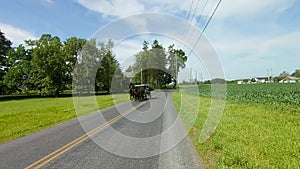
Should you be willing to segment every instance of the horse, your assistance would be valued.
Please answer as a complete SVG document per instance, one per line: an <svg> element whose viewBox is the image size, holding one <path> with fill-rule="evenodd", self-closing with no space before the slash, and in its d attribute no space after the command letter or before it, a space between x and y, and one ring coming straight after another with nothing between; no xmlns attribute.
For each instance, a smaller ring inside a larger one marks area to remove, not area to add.
<svg viewBox="0 0 300 169"><path fill-rule="evenodd" d="M135 99L135 94L132 88L131 87L129 91L130 99L131 100Z"/></svg>
<svg viewBox="0 0 300 169"><path fill-rule="evenodd" d="M135 96L134 99L137 100L142 101L144 99L143 90L142 92L141 88L137 88L139 89L135 89L134 96Z"/></svg>

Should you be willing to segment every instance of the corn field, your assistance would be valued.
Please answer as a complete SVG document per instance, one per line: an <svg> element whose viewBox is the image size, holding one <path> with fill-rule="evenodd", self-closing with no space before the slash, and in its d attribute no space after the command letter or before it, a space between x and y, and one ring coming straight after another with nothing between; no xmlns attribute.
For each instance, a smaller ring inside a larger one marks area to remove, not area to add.
<svg viewBox="0 0 300 169"><path fill-rule="evenodd" d="M226 99L229 100L241 102L246 103L254 103L252 102L259 103L277 105L279 104L282 105L300 106L300 83L281 84L277 83L273 83L269 84L246 84L242 85L234 84L228 84L226 92ZM211 97L211 85L199 85L199 95L202 97Z"/></svg>

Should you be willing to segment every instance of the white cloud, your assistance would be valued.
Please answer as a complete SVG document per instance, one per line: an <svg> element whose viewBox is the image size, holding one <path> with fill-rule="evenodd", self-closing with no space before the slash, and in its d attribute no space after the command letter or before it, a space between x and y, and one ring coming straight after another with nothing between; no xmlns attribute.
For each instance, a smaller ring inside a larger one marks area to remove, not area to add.
<svg viewBox="0 0 300 169"><path fill-rule="evenodd" d="M140 3L136 0L126 0L128 1L120 0L77 0L78 3L90 10L95 11L102 14L106 16L114 16L121 17L128 16L133 14L140 13L145 11L144 5Z"/></svg>
<svg viewBox="0 0 300 169"><path fill-rule="evenodd" d="M102 14L106 16L110 16L123 17L133 15L138 13L151 12L163 12L173 14L177 14L181 12L185 12L186 14L190 12L190 18L202 15L206 15L211 14L212 10L216 3L211 1L207 3L206 7L204 9L205 1L195 1L191 7L192 1L172 0L150 0L152 1L144 0L126 0L128 1L120 0L76 0L79 4L88 9ZM182 16L185 17L187 16Z"/></svg>
<svg viewBox="0 0 300 169"><path fill-rule="evenodd" d="M186 16L190 11L190 16L196 17L201 15L210 15L217 4L217 1L210 1L206 4L206 0L199 1L195 1L169 0L126 0L128 1L120 0L76 0L79 4L86 8L97 12L107 16L113 16L122 17L132 15L137 13L150 12L164 12L168 13L177 14L184 11ZM228 1L222 1L216 14L216 17L221 18L226 18L234 16L246 17L253 17L258 15L264 13L272 11L274 13L281 12L289 8L297 0L238 0L232 1L226 0ZM51 0L43 0L46 1L53 1ZM192 2L194 4L191 6Z"/></svg>
<svg viewBox="0 0 300 169"><path fill-rule="evenodd" d="M14 46L18 46L20 44L24 43L24 40L33 39L37 39L37 38L34 34L29 32L13 26L7 24L1 23L0 24L0 28L2 32L4 32L6 37L11 41L12 41L13 45Z"/></svg>
<svg viewBox="0 0 300 169"><path fill-rule="evenodd" d="M272 14L275 14L283 11L289 8L295 1L296 0L239 0L231 1L227 0L229 1L222 1L217 13L216 12L216 17L222 18L226 18L234 16L243 17L255 17L262 14L263 13L267 13L272 12Z"/></svg>

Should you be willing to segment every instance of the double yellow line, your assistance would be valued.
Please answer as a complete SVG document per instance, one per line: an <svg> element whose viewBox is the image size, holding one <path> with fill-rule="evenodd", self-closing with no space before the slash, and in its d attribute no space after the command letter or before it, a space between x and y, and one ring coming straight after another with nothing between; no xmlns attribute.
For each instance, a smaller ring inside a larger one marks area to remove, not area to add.
<svg viewBox="0 0 300 169"><path fill-rule="evenodd" d="M38 169L44 166L63 154L77 145L83 142L89 138L107 127L121 119L128 114L133 111L145 104L147 102L142 102L144 103L141 103L127 111L119 115L105 123L92 130L76 139L67 144L60 148L56 150L50 154L31 164L29 166L25 167L25 169L29 169L34 168Z"/></svg>

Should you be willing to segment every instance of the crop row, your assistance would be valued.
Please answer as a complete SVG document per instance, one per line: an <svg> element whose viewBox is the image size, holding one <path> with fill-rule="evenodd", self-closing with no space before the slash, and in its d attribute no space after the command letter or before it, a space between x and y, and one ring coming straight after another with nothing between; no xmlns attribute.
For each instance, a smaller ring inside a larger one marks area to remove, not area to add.
<svg viewBox="0 0 300 169"><path fill-rule="evenodd" d="M245 103L250 102L260 103L267 104L280 104L285 105L300 106L300 83L283 84L275 83L270 84L246 84L242 85L234 84L230 84L226 85L226 91L222 93L226 99L229 100L237 101ZM187 92L196 93L203 97L211 97L212 95L211 85L199 85L199 91L195 92L195 90L191 89ZM218 92L214 91L213 94L218 94Z"/></svg>

